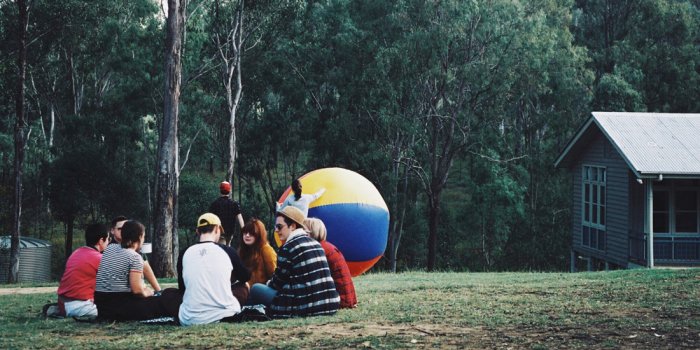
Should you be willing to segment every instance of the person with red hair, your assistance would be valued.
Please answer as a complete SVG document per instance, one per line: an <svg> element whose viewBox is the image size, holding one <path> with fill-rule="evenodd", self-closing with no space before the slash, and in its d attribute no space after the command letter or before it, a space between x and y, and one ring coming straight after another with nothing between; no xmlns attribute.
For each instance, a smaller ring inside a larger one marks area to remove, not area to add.
<svg viewBox="0 0 700 350"><path fill-rule="evenodd" d="M251 277L248 281L250 285L257 283L266 283L272 276L277 265L277 255L268 242L266 228L262 221L256 218L252 218L242 229L238 252L244 264L251 272Z"/></svg>

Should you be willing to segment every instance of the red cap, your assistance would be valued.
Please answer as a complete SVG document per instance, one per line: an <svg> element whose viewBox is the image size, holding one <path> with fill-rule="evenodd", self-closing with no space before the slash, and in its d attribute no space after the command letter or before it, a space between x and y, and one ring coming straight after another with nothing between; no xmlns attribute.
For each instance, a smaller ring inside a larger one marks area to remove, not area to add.
<svg viewBox="0 0 700 350"><path fill-rule="evenodd" d="M231 185L229 182L225 181L224 181L220 183L220 192L223 194L227 194L231 192Z"/></svg>

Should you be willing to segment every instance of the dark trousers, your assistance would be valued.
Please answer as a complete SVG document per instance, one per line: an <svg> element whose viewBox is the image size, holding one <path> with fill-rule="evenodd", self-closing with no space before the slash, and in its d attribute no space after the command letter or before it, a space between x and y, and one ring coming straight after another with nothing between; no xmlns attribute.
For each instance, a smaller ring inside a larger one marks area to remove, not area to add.
<svg viewBox="0 0 700 350"><path fill-rule="evenodd" d="M240 305L242 306L246 304L249 294L249 286L245 283L236 283L231 286L233 296L238 300Z"/></svg>
<svg viewBox="0 0 700 350"><path fill-rule="evenodd" d="M182 295L177 288L169 288L162 291L162 295L144 298L128 293L95 292L95 301L98 311L98 317L101 319L122 321L125 320L145 320L166 317L172 317L177 319L179 307L182 302Z"/></svg>

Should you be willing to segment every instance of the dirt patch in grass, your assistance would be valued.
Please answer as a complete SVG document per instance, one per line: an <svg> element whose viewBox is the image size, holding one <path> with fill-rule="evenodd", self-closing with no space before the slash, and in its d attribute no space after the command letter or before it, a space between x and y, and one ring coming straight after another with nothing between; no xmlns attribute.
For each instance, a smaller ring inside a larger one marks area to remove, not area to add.
<svg viewBox="0 0 700 350"><path fill-rule="evenodd" d="M0 288L0 295L15 295L24 294L45 293L54 293L57 291L57 287L25 287L23 288Z"/></svg>
<svg viewBox="0 0 700 350"><path fill-rule="evenodd" d="M378 323L348 324L331 323L313 326L313 329L302 330L296 329L261 330L249 336L266 338L269 344L283 344L298 341L304 344L314 344L315 348L336 348L338 343L357 348L416 348L493 349L581 348L656 349L695 349L700 341L700 332L681 327L670 332L662 332L653 328L615 329L607 328L604 324L584 329L564 326L558 327L535 328L527 326L490 328L486 327L458 327L453 325L435 324L382 324Z"/></svg>

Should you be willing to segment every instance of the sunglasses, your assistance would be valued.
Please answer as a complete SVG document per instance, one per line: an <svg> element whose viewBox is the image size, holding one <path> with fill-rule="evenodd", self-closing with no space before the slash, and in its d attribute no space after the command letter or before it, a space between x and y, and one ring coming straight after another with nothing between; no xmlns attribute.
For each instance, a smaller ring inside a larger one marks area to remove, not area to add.
<svg viewBox="0 0 700 350"><path fill-rule="evenodd" d="M286 225L280 224L276 224L275 227L278 231L282 229L282 228L288 226Z"/></svg>

